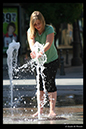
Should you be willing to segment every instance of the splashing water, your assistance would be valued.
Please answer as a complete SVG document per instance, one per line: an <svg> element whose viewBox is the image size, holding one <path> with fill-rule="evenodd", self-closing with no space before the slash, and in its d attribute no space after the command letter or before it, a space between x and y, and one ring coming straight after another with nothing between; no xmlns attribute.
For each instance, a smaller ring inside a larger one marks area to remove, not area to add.
<svg viewBox="0 0 86 129"><path fill-rule="evenodd" d="M32 70L30 71L34 71L35 66L37 71L37 77L36 75L37 81L37 91L38 95L37 99L38 105L38 119L40 119L40 104L42 108L46 103L47 102L46 99L46 92L44 78L45 75L43 73L44 68L43 64L47 61L47 57L45 53L42 55L41 56L39 59L38 56L39 51L43 51L43 48L44 46L38 42L34 42L36 43L33 45L32 51L35 51L36 55L36 58L34 59L32 59L27 63L20 67L19 66L17 71L23 69L27 68L30 69ZM42 104L40 101L40 92L39 88L40 90L39 83L39 75L41 74L43 82L44 94L43 99L44 97L44 101ZM39 68L41 68L41 71L39 71ZM36 64L34 64L35 61Z"/></svg>
<svg viewBox="0 0 86 129"><path fill-rule="evenodd" d="M44 66L43 65L47 60L46 54L43 54L43 55L42 54L40 58L37 58L38 54L39 51L43 51L43 48L44 46L39 43L39 42L35 42L34 46L33 46L33 51L35 51L36 52L36 58L32 60L35 60L37 64L36 70L37 69L37 93L38 93L37 102L38 102L38 119L40 119L40 87L39 87L39 75L40 75L39 69L41 67L41 75L42 75L42 78L43 78L43 70L44 70ZM46 92L45 85L43 80L43 88L44 88L44 93ZM45 100L46 99L46 96L44 96L44 104L45 104L46 100ZM43 106L42 104L41 106ZM44 80L44 79L43 79ZM45 94L44 94L45 95Z"/></svg>
<svg viewBox="0 0 86 129"><path fill-rule="evenodd" d="M36 58L32 60L36 61L37 65L41 66L39 67L43 66L43 65L47 60L47 58L46 54L41 55L40 59L39 57L38 59L38 53L39 51L43 51L43 48L44 46L38 42L35 42L34 47L33 45L32 51L35 51L36 53Z"/></svg>
<svg viewBox="0 0 86 129"><path fill-rule="evenodd" d="M10 83L11 95L11 109L13 106L13 67L14 69L17 65L17 62L18 50L20 46L20 43L19 42L15 42L15 40L13 40L13 42L9 44L9 46L7 50L7 60L8 70L8 74L10 79Z"/></svg>
<svg viewBox="0 0 86 129"><path fill-rule="evenodd" d="M44 68L43 64L47 61L47 58L45 53L38 58L38 53L39 51L43 51L43 47L45 47L38 42L35 42L34 46L33 47L33 51L37 52L36 53L36 58L34 59L32 59L28 62L20 67L19 66L17 70L16 66L17 68L17 62L18 50L20 46L20 45L19 41L17 44L13 39L13 42L9 44L9 49L8 47L7 53L8 57L7 55L8 72L10 80L11 94L11 107L13 107L13 71L14 69L15 73L18 73L22 68L23 72L25 68L26 70L28 67L29 71L31 68L31 72L33 72L36 66L37 72L37 91L38 95L37 99L38 105L38 119L40 119L40 104L42 108L46 103L47 102L46 99L46 94L45 96L46 92L44 78L45 75L43 73ZM45 93L43 97L44 97L44 101L41 105L40 100L40 92L39 88L40 90L39 83L39 74L41 74L43 79L43 83L44 93ZM41 66L41 70L39 73L39 69ZM35 61L35 65L34 63Z"/></svg>

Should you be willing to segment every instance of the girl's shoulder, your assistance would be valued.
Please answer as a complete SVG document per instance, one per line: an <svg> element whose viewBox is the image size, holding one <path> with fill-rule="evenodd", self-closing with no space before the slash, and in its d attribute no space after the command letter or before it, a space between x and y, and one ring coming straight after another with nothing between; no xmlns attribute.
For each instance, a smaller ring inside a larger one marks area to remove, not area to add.
<svg viewBox="0 0 86 129"><path fill-rule="evenodd" d="M55 33L54 29L51 25L47 25L46 23L45 27L45 31L47 34L54 33Z"/></svg>
<svg viewBox="0 0 86 129"><path fill-rule="evenodd" d="M51 25L46 24L45 27L46 30L54 30L53 26Z"/></svg>

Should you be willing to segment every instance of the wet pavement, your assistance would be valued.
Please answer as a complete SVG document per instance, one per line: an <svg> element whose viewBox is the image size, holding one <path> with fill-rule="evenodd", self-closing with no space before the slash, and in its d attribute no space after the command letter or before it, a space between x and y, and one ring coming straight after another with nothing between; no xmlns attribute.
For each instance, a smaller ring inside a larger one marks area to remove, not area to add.
<svg viewBox="0 0 86 129"><path fill-rule="evenodd" d="M83 65L81 66L73 67L73 66L65 68L65 73L67 73L63 76L60 76L60 72L58 68L58 71L56 77L57 95L56 108L56 118L53 119L49 118L48 119L49 107L49 101L47 104L44 108L44 113L41 117L43 118L40 120L37 119L39 118L32 118L32 116L31 115L35 113L37 110L37 103L35 94L36 92L36 84L34 76L27 73L28 74L23 75L24 78L20 79L14 79L13 82L14 83L13 92L14 106L11 110L10 105L10 85L9 78L7 73L5 74L4 72L3 81L3 124L66 124L83 124Z"/></svg>
<svg viewBox="0 0 86 129"><path fill-rule="evenodd" d="M52 118L48 117L49 109L50 108L44 108L44 111L42 115L41 114L41 118L39 121L37 117L33 118L31 115L35 113L37 110L37 108L11 108L13 109L7 108L3 108L3 124L83 124L83 106L81 105L77 105L79 106L73 106L61 107L57 107L55 108L56 114L57 114L55 118Z"/></svg>
<svg viewBox="0 0 86 129"><path fill-rule="evenodd" d="M59 106L69 106L73 105L72 106L76 105L83 104L83 80L82 78L80 79L56 79L57 95L57 99L56 104L57 108ZM37 108L36 99L37 101L36 94L36 84L34 79L27 79L23 80L15 80L13 81L15 85L14 84L13 91L13 99L14 105L12 106L17 107L32 107L36 106ZM3 107L6 108L10 108L10 88L9 84L10 86L9 80L5 80L3 84ZM47 98L47 102L46 106L50 107L47 105L49 105L48 96Z"/></svg>

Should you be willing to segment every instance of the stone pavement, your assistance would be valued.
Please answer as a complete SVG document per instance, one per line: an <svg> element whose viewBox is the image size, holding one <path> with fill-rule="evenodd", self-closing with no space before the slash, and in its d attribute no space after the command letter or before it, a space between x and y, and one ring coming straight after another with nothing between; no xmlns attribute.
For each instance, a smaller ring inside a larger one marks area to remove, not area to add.
<svg viewBox="0 0 86 129"><path fill-rule="evenodd" d="M33 118L32 115L33 114L37 111L37 108L11 108L13 109L9 108L4 108L3 111L3 124L64 124L64 126L67 126L67 124L73 124L72 126L76 125L81 126L80 124L82 124L83 127L83 106L81 105L77 106L73 106L61 107L57 107L55 108L56 114L57 114L55 118L50 118L48 117L49 109L50 108L45 108L44 111L43 115L42 115L40 120L38 120L38 117Z"/></svg>
<svg viewBox="0 0 86 129"><path fill-rule="evenodd" d="M45 114L43 117L43 119L39 121L37 118L32 119L31 114L33 114L37 110L36 106L32 106L32 108L30 104L28 107L30 108L27 108L27 106L23 108L22 104L20 104L20 108L15 108L15 107L11 109L9 108L3 108L3 124L64 124L65 128L67 125L68 124L78 124L74 126L77 126L78 128L79 124L82 124L83 124L83 64L82 66L78 66L76 67L70 66L65 68L65 73L67 73L63 76L59 74L60 72L59 68L56 76L56 80L57 92L58 98L56 106L56 115L57 113L56 119L53 119L47 118L47 113L49 112L49 108L47 107L44 109L46 113ZM28 74L27 77L25 74L24 78L20 79L14 79L13 81L14 85L14 89L13 93L14 95L14 99L18 97L19 96L31 97L34 96L34 95L36 91L35 87L36 85L35 79L33 75ZM3 77L3 97L7 97L7 94L9 97L9 91L8 93L9 86L10 84L9 79L7 74L4 74ZM11 112L13 109L13 116L11 116ZM67 106L65 102L65 101L66 100L67 102ZM72 101L74 100L73 104L69 102L73 102ZM59 105L58 103L60 103L60 107ZM84 126L82 125L80 125L80 126ZM81 102L82 100L82 104ZM31 105L31 102L30 103Z"/></svg>

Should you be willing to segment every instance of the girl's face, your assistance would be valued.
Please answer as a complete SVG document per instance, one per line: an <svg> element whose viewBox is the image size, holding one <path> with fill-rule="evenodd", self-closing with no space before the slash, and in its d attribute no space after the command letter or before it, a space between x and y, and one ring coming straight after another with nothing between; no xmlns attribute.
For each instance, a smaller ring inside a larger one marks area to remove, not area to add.
<svg viewBox="0 0 86 129"><path fill-rule="evenodd" d="M42 30L42 22L40 20L36 20L34 24L35 29L37 29L40 33Z"/></svg>

